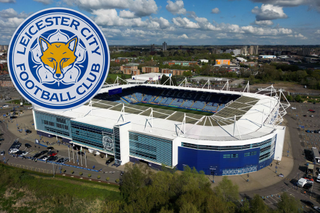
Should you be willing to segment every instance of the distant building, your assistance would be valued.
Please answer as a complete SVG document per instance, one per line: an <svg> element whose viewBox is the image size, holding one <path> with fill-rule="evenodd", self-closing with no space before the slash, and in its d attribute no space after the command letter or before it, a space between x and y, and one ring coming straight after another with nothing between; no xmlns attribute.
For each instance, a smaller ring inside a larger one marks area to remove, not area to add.
<svg viewBox="0 0 320 213"><path fill-rule="evenodd" d="M209 63L209 60L207 59L199 59L198 62L203 63Z"/></svg>
<svg viewBox="0 0 320 213"><path fill-rule="evenodd" d="M165 42L163 42L162 46L162 50L165 51L167 51L167 43Z"/></svg>
<svg viewBox="0 0 320 213"><path fill-rule="evenodd" d="M253 67L251 66L255 66L259 63L255 62L244 62L240 63L243 65L250 66Z"/></svg>
<svg viewBox="0 0 320 213"><path fill-rule="evenodd" d="M145 66L146 67L142 67L142 73L159 73L159 67Z"/></svg>
<svg viewBox="0 0 320 213"><path fill-rule="evenodd" d="M241 57L236 57L236 59L240 62L247 62L247 60Z"/></svg>
<svg viewBox="0 0 320 213"><path fill-rule="evenodd" d="M134 63L130 63L122 66L120 66L120 71L124 72L122 73L125 74L134 75L138 75L140 74L140 70L138 69L138 65L140 64Z"/></svg>
<svg viewBox="0 0 320 213"><path fill-rule="evenodd" d="M222 52L221 49L214 48L212 51L212 54L220 54Z"/></svg>
<svg viewBox="0 0 320 213"><path fill-rule="evenodd" d="M189 70L172 69L164 68L162 70L161 68L161 73L164 74L172 74L174 76L179 75L183 75L184 72L189 71Z"/></svg>
<svg viewBox="0 0 320 213"><path fill-rule="evenodd" d="M216 63L214 64L219 65L230 65L230 59L216 59Z"/></svg>
<svg viewBox="0 0 320 213"><path fill-rule="evenodd" d="M277 57L274 55L259 55L259 59L274 59Z"/></svg>
<svg viewBox="0 0 320 213"><path fill-rule="evenodd" d="M248 51L247 46L244 46L241 50L241 55L248 55Z"/></svg>
<svg viewBox="0 0 320 213"><path fill-rule="evenodd" d="M197 65L197 61L167 61L163 62L163 64L167 64L171 66L173 65L188 66L193 65Z"/></svg>
<svg viewBox="0 0 320 213"><path fill-rule="evenodd" d="M252 55L258 55L258 52L259 46L250 46L249 50L249 54Z"/></svg>
<svg viewBox="0 0 320 213"><path fill-rule="evenodd" d="M234 49L233 51L233 55L235 55L236 56L241 54L241 49Z"/></svg>
<svg viewBox="0 0 320 213"><path fill-rule="evenodd" d="M155 44L152 44L150 48L151 53L153 51L155 51Z"/></svg>

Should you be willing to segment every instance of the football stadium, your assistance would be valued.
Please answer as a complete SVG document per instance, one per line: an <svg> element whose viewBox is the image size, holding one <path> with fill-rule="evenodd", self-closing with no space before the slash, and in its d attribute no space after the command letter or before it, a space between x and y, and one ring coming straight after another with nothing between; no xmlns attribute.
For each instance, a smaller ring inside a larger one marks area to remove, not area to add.
<svg viewBox="0 0 320 213"><path fill-rule="evenodd" d="M257 171L267 166L274 160L281 161L285 132L285 127L280 125L287 109L290 105L286 100L281 90L277 92L272 86L255 93L229 91L227 86L225 90L220 90L151 84L132 85L128 84L102 88L96 97L85 105L68 111L57 111L34 108L33 113L36 129L39 135L50 137L58 137L71 144L104 153L108 156L114 156L116 164L121 165L131 162L143 161L152 167L160 168L162 166L183 170L185 166L194 167L198 170L203 170L206 174L223 175L238 175Z"/></svg>

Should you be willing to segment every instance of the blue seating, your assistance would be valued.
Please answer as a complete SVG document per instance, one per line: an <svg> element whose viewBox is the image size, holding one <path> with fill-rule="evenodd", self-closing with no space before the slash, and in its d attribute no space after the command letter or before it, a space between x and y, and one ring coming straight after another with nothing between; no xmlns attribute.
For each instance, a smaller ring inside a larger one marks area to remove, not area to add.
<svg viewBox="0 0 320 213"><path fill-rule="evenodd" d="M190 108L194 102L193 100L186 100L181 107L188 108Z"/></svg>
<svg viewBox="0 0 320 213"><path fill-rule="evenodd" d="M108 93L102 93L98 94L95 98L99 99L112 101L120 103L130 104L134 104L142 102L144 103L162 105L167 106L171 105L172 106L188 109L198 110L210 112L214 112L219 111L225 107L225 104L240 97L239 95L234 95L219 93L210 93L202 91L192 91L180 89L178 90L174 88L167 88L153 87L145 85L139 85L128 88L123 88L121 93L113 95L109 95Z"/></svg>
<svg viewBox="0 0 320 213"><path fill-rule="evenodd" d="M205 105L207 103L203 101L196 101L192 106L192 108L199 109L201 110Z"/></svg>
<svg viewBox="0 0 320 213"><path fill-rule="evenodd" d="M176 106L180 106L183 102L185 100L177 98L175 99L174 99L172 103L170 105Z"/></svg>

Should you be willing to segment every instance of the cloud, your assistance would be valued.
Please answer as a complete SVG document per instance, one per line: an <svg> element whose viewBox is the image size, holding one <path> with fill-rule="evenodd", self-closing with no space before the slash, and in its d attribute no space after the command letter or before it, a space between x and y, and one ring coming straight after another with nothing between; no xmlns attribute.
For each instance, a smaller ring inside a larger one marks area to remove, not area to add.
<svg viewBox="0 0 320 213"><path fill-rule="evenodd" d="M217 8L215 8L211 10L211 13L216 14L220 13L220 10Z"/></svg>
<svg viewBox="0 0 320 213"><path fill-rule="evenodd" d="M179 39L188 39L188 36L185 34L183 34L177 37Z"/></svg>
<svg viewBox="0 0 320 213"><path fill-rule="evenodd" d="M205 18L201 17L196 17L195 19L202 30L220 30L220 28L213 25Z"/></svg>
<svg viewBox="0 0 320 213"><path fill-rule="evenodd" d="M191 21L187 18L185 17L183 18L179 17L175 17L177 18L173 18L172 20L175 25L179 27L185 28L194 29L200 28L199 24Z"/></svg>
<svg viewBox="0 0 320 213"><path fill-rule="evenodd" d="M309 39L300 33L298 33L294 35L289 35L289 37L297 38L305 40L307 39Z"/></svg>
<svg viewBox="0 0 320 213"><path fill-rule="evenodd" d="M34 0L34 1L42 3L46 5L48 5L54 2L52 1L54 0Z"/></svg>
<svg viewBox="0 0 320 213"><path fill-rule="evenodd" d="M265 20L257 21L256 19L255 24L257 25L266 26L273 25L273 22L270 20Z"/></svg>
<svg viewBox="0 0 320 213"><path fill-rule="evenodd" d="M240 28L246 33L250 33L256 35L274 35L272 36L279 35L287 35L292 34L292 30L291 29L283 28L276 29L274 28L264 28L249 26L244 26Z"/></svg>
<svg viewBox="0 0 320 213"><path fill-rule="evenodd" d="M121 12L120 10L119 16L122 18L134 18L135 16L136 15L132 12L127 10L122 10Z"/></svg>
<svg viewBox="0 0 320 213"><path fill-rule="evenodd" d="M12 8L10 8L0 11L0 17L5 18L10 18L17 17L18 13Z"/></svg>
<svg viewBox="0 0 320 213"><path fill-rule="evenodd" d="M284 7L297 6L298 6L307 2L309 0L305 1L307 0L251 0L251 1L259 3L268 4L276 5Z"/></svg>
<svg viewBox="0 0 320 213"><path fill-rule="evenodd" d="M316 34L320 34L320 30L318 30L314 33Z"/></svg>
<svg viewBox="0 0 320 213"><path fill-rule="evenodd" d="M0 0L0 3L15 3L17 1L13 0Z"/></svg>
<svg viewBox="0 0 320 213"><path fill-rule="evenodd" d="M120 12L120 16L118 16L116 9L101 9L99 10L95 10L91 13L96 16L94 19L97 24L103 26L107 26L138 27L144 27L156 29L164 29L170 27L170 24L168 20L164 18L160 17L161 18L150 18L143 21L140 17L132 18L129 19L121 17L121 10ZM122 13L123 16L129 14L127 13Z"/></svg>
<svg viewBox="0 0 320 213"><path fill-rule="evenodd" d="M83 9L91 12L102 9L127 9L135 14L136 17L140 17L147 16L157 13L158 7L155 1L156 0L93 0L73 0L73 3L77 5L79 7Z"/></svg>
<svg viewBox="0 0 320 213"><path fill-rule="evenodd" d="M270 20L287 18L287 16L283 11L282 7L272 5L268 4L263 4L260 9L258 6L257 6L252 9L252 13L255 14L256 14L256 19L257 21L266 20Z"/></svg>
<svg viewBox="0 0 320 213"><path fill-rule="evenodd" d="M176 0L175 2L168 0L167 2L168 4L166 5L166 9L173 14L186 14L187 11L186 10L184 7L184 2L181 0Z"/></svg>

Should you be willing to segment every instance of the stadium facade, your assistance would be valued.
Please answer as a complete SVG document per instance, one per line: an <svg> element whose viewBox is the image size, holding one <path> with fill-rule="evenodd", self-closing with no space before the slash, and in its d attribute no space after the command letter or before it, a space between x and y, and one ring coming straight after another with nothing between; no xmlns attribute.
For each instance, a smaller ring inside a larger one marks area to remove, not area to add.
<svg viewBox="0 0 320 213"><path fill-rule="evenodd" d="M280 161L282 156L285 131L285 126L279 126L285 113L285 109L289 107L289 103L281 103L281 92L275 92L273 87L265 90L269 94L263 94L206 89L146 84L144 85L123 85L101 89L98 95L86 105L69 111L56 111L34 108L33 113L36 129L39 134L49 137L58 136L68 143L95 150L113 156L118 164L124 164L128 162L145 161L151 166L159 167L163 164L172 168L176 167L181 170L187 165L203 171L207 174L224 175L238 175L257 171L269 165L274 159Z"/></svg>

